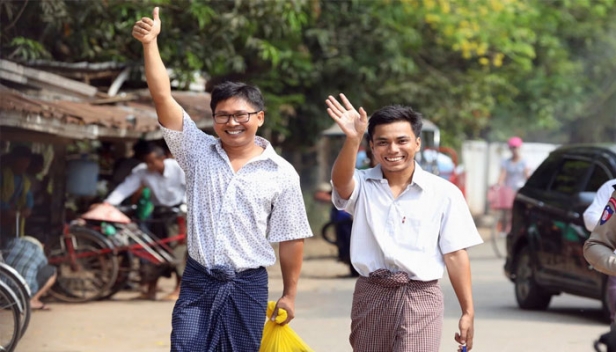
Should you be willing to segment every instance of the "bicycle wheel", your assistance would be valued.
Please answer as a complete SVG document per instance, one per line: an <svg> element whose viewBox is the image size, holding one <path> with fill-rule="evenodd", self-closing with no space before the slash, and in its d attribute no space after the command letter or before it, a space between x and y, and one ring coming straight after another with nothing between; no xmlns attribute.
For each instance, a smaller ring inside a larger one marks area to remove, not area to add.
<svg viewBox="0 0 616 352"><path fill-rule="evenodd" d="M118 259L113 246L104 236L93 230L83 227L75 226L70 228L69 240L63 235L53 240L46 248L49 263L57 267L57 277L56 282L50 291L51 295L64 302L79 303L95 300L107 293L116 281L119 268Z"/></svg>
<svg viewBox="0 0 616 352"><path fill-rule="evenodd" d="M506 254L506 235L507 227L506 210L498 210L491 227L491 237L490 241L492 245L493 250L497 258L503 258Z"/></svg>
<svg viewBox="0 0 616 352"><path fill-rule="evenodd" d="M0 281L0 351L4 351L13 352L20 338L20 322L21 308L18 299L12 290L5 283Z"/></svg>
<svg viewBox="0 0 616 352"><path fill-rule="evenodd" d="M335 228L336 223L332 221L329 222L322 226L321 231L322 238L327 242L333 245L337 245L336 235Z"/></svg>
<svg viewBox="0 0 616 352"><path fill-rule="evenodd" d="M102 300L110 298L118 292L125 288L129 281L130 277L130 273L135 270L133 267L133 256L128 252L122 252L118 254L119 262L119 268L117 278L115 282L112 286L109 291L103 294L99 299Z"/></svg>
<svg viewBox="0 0 616 352"><path fill-rule="evenodd" d="M0 263L0 281L4 282L16 295L21 305L22 309L20 317L20 338L23 336L28 327L31 314L31 304L30 306L31 292L25 280L15 269L4 263Z"/></svg>

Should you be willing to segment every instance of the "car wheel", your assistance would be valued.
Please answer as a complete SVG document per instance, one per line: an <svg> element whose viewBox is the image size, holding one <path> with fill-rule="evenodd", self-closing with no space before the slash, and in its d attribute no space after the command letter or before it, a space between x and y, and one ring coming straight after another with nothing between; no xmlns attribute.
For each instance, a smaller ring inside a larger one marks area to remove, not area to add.
<svg viewBox="0 0 616 352"><path fill-rule="evenodd" d="M515 273L515 293L518 306L523 309L536 310L545 310L549 305L552 295L546 292L540 287L537 284L534 277L534 270L533 261L528 247L524 247L519 253L517 257Z"/></svg>

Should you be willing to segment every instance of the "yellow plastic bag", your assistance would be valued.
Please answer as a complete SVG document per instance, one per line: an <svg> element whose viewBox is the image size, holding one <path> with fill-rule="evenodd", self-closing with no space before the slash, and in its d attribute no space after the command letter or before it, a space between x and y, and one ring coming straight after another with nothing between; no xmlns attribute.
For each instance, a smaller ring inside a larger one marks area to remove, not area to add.
<svg viewBox="0 0 616 352"><path fill-rule="evenodd" d="M314 352L295 332L289 325L279 325L287 319L287 311L281 308L278 310L278 314L275 321L271 321L270 316L271 318L277 302L271 301L268 302L267 315L268 319L264 327L261 345L259 352Z"/></svg>

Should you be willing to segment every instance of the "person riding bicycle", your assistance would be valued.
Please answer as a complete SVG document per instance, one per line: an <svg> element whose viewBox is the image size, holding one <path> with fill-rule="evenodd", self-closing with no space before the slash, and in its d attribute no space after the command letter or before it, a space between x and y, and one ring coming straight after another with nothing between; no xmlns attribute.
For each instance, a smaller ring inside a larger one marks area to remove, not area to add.
<svg viewBox="0 0 616 352"><path fill-rule="evenodd" d="M166 238L174 235L172 226L175 225L176 215L171 209L185 203L186 189L185 173L176 160L167 158L164 149L155 145L150 145L149 150L143 153L143 162L134 168L129 176L106 198L105 202L115 207L142 187L147 187L151 193L151 201L155 207L150 217L156 221L145 221L144 225L155 235L160 238ZM142 282L147 285L147 292L137 298L152 300L156 300L156 291L158 278L164 273L148 265L141 265L147 270L142 270ZM175 290L164 299L168 300L176 300L179 295L181 277L183 270L183 260L176 270L177 281ZM185 255L185 246L176 251L181 255Z"/></svg>
<svg viewBox="0 0 616 352"><path fill-rule="evenodd" d="M530 170L525 159L521 156L520 152L523 142L520 137L514 136L509 139L507 143L512 156L503 160L502 159L500 172L497 184L489 195L489 197L496 197L490 200L493 209L498 209L502 211L501 215L502 219L497 221L501 222L500 231L509 232L511 221L511 209L515 193L523 186L530 175Z"/></svg>
<svg viewBox="0 0 616 352"><path fill-rule="evenodd" d="M512 154L510 158L504 159L501 163L501 169L498 181L498 186L505 186L515 191L522 187L530 175L530 170L525 159L523 159L520 153L520 149L522 146L523 142L520 137L514 136L508 140L507 144Z"/></svg>

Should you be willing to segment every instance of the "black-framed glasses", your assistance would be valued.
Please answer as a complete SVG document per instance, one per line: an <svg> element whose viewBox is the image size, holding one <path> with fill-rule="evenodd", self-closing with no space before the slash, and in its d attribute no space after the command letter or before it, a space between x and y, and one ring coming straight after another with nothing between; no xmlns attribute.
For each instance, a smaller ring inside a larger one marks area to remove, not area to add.
<svg viewBox="0 0 616 352"><path fill-rule="evenodd" d="M230 118L232 118L238 123L245 123L249 121L252 114L256 114L262 111L260 109L259 111L251 112L239 112L232 114L218 114L214 115L214 121L219 124L225 124L229 122Z"/></svg>

